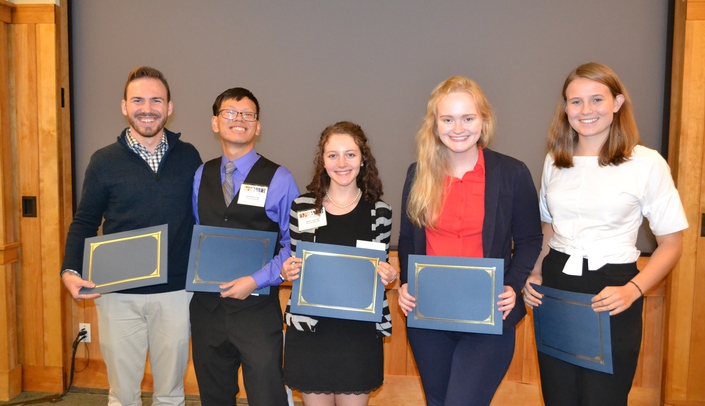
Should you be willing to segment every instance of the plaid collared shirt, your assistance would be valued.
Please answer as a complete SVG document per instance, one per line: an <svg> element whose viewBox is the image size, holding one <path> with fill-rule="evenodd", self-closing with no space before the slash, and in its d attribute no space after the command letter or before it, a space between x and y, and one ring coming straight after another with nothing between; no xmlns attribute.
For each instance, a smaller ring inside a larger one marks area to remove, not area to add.
<svg viewBox="0 0 705 406"><path fill-rule="evenodd" d="M126 139L131 149L146 161L155 173L158 171L159 165L168 148L168 143L164 132L163 131L160 143L155 147L155 151L152 155L147 149L131 136L131 129L128 127L126 134Z"/></svg>

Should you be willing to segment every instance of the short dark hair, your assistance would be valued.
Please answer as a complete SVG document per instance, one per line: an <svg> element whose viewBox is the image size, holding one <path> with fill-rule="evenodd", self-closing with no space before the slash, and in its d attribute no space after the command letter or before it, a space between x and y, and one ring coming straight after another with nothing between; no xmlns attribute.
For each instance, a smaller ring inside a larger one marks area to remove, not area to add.
<svg viewBox="0 0 705 406"><path fill-rule="evenodd" d="M258 120L260 116L260 108L259 103L257 99L252 92L247 89L240 87L235 88L231 88L223 92L219 95L216 98L212 108L213 110L213 116L217 116L223 102L227 100L233 100L239 101L245 98L249 99L255 104Z"/></svg>
<svg viewBox="0 0 705 406"><path fill-rule="evenodd" d="M124 94L124 100L128 99L127 98L127 87L132 81L145 78L149 78L156 79L162 82L166 89L167 93L167 102L171 101L170 100L170 89L167 81L163 74L158 70L154 68L146 66L141 66L134 69L129 73L127 81L125 85Z"/></svg>

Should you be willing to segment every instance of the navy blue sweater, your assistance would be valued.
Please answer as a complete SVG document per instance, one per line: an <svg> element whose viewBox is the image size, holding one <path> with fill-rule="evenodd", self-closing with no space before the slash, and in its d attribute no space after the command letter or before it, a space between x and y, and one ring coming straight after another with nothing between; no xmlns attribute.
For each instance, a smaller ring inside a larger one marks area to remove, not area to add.
<svg viewBox="0 0 705 406"><path fill-rule="evenodd" d="M180 134L165 130L169 147L159 166L158 172L154 173L146 161L129 148L124 130L115 143L96 151L93 155L87 168L80 203L68 232L62 269L72 269L82 273L84 240L97 235L98 226L103 222L103 234L108 234L164 224L168 224L168 284L125 290L120 292L143 294L167 292L184 289L191 236L194 222L191 203L193 175L202 162L198 152L192 145L179 140Z"/></svg>

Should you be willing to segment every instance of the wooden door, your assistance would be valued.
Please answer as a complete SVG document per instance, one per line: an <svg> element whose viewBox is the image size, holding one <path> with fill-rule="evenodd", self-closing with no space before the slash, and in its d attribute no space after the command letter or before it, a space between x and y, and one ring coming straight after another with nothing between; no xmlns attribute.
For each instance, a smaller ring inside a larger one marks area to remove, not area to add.
<svg viewBox="0 0 705 406"><path fill-rule="evenodd" d="M705 174L703 170L705 163L705 0L676 1L675 11L671 113L669 148L669 160L684 206L690 227L684 232L684 251L680 261L671 274L668 292L669 304L663 404L668 405L705 405L705 294L705 240L702 236L705 207Z"/></svg>

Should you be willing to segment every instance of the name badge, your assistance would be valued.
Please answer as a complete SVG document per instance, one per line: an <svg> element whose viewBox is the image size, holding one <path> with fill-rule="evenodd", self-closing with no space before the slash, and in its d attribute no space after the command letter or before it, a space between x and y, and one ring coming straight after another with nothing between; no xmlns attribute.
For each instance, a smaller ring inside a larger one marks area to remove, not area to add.
<svg viewBox="0 0 705 406"><path fill-rule="evenodd" d="M361 240L357 240L356 243L356 247L361 248L371 249L375 250L384 251L386 250L386 246L385 244L381 242L377 242Z"/></svg>
<svg viewBox="0 0 705 406"><path fill-rule="evenodd" d="M245 184L243 183L240 188L237 204L259 207L264 207L267 195L268 190L268 186Z"/></svg>
<svg viewBox="0 0 705 406"><path fill-rule="evenodd" d="M325 226L327 225L327 221L325 212L325 208L322 208L320 214L316 214L314 209L306 210L297 212L298 225L299 231L303 231Z"/></svg>

